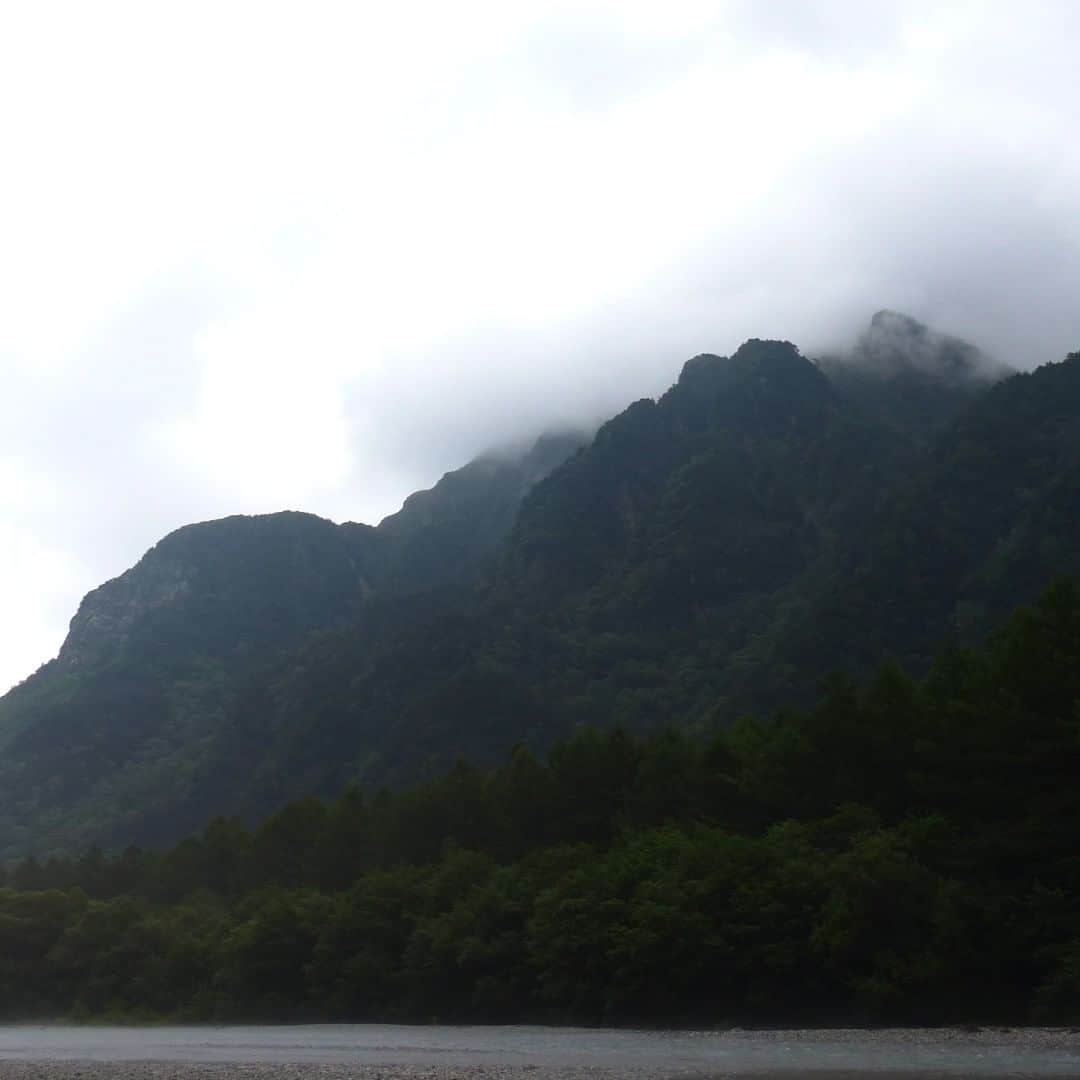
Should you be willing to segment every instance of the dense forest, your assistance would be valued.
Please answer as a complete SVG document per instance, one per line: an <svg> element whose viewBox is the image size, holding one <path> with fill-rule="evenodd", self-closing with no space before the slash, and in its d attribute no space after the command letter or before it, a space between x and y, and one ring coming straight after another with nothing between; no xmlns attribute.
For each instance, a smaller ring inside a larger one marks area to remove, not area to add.
<svg viewBox="0 0 1080 1080"><path fill-rule="evenodd" d="M333 801L297 800L253 828L224 817L169 850L26 859L10 867L0 898L0 1016L472 1020L538 1019L604 1023L1080 1022L1080 588L1063 578L1008 620L980 649L948 645L918 680L889 663L860 684L837 674L824 679L815 705L725 727L581 730L540 757L520 745L497 767L482 768L462 762L407 789L366 792L351 786Z"/></svg>

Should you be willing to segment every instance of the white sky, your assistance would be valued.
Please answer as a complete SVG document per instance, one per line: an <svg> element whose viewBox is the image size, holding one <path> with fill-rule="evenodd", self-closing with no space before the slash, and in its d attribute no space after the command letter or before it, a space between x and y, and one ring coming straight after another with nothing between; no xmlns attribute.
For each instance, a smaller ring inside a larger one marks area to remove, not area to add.
<svg viewBox="0 0 1080 1080"><path fill-rule="evenodd" d="M130 566L159 536L193 519L290 508L372 522L485 447L567 420L593 419L665 387L693 352L730 352L745 336L788 337L808 351L853 337L876 307L897 307L1027 368L1080 346L1080 5L1067 0L936 2L749 0L398 3L81 2L4 4L0 47L0 689L54 655L83 592Z"/></svg>

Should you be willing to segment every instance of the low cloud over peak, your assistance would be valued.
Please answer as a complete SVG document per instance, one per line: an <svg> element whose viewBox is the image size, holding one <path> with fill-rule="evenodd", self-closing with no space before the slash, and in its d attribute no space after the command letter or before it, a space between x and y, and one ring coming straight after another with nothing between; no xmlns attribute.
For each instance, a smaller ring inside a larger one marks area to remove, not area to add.
<svg viewBox="0 0 1080 1080"><path fill-rule="evenodd" d="M859 336L852 348L828 354L824 361L826 365L847 365L885 378L914 374L930 377L953 385L982 380L992 380L1003 377L1013 369L988 355L976 346L955 336L940 333L908 315L883 308L873 315L869 325Z"/></svg>

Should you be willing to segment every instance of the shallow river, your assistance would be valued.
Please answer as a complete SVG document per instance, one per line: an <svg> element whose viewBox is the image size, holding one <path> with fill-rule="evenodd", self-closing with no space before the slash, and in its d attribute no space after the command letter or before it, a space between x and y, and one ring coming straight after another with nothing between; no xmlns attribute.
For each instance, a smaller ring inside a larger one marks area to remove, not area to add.
<svg viewBox="0 0 1080 1080"><path fill-rule="evenodd" d="M24 1074L23 1062L172 1063L171 1075L183 1075L183 1067L215 1063L238 1066L314 1064L337 1067L414 1066L415 1075L492 1075L532 1071L539 1078L578 1070L600 1076L847 1076L1080 1077L1080 1032L1057 1029L1027 1029L752 1032L668 1032L535 1027L473 1027L364 1025L185 1027L74 1027L55 1025L0 1026L0 1074Z"/></svg>

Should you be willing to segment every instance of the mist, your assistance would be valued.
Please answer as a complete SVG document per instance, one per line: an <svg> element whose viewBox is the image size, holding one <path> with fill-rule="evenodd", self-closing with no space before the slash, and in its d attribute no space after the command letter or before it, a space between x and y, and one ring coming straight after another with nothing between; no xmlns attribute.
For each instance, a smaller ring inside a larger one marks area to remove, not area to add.
<svg viewBox="0 0 1080 1080"><path fill-rule="evenodd" d="M1080 13L1072 3L686 3L403 4L378 13L332 2L290 9L243 3L188 5L181 20L133 3L24 5L4 36L0 80L10 170L0 206L4 316L0 323L0 572L4 609L0 685L10 685L55 653L81 594L130 565L165 532L193 520L290 508L372 523L476 454L553 428L588 427L639 397L661 393L692 354L732 352L747 336L791 339L808 355L851 346L879 308L901 311L1020 370L1060 358L1080 345L1080 150L1075 139L1080 88L1074 49Z"/></svg>

